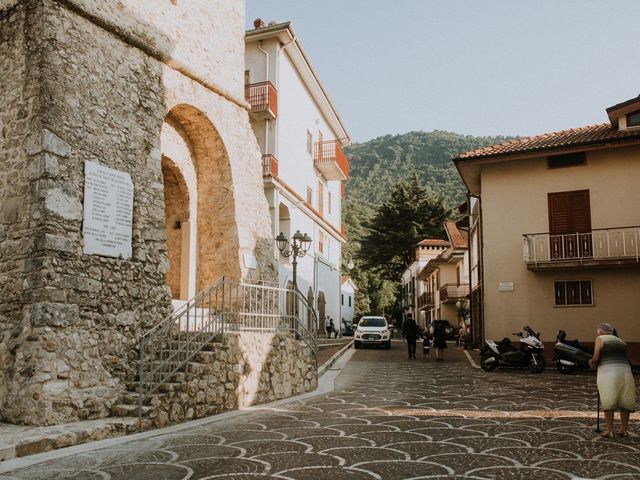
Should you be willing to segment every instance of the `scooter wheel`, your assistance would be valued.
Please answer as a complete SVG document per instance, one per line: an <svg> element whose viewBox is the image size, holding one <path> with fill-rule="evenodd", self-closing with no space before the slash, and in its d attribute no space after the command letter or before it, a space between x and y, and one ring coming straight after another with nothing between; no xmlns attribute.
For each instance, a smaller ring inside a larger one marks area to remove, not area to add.
<svg viewBox="0 0 640 480"><path fill-rule="evenodd" d="M528 368L530 372L538 374L543 372L544 371L546 366L544 358L542 355L535 355L535 363L534 361L534 357L532 356L529 363Z"/></svg>
<svg viewBox="0 0 640 480"><path fill-rule="evenodd" d="M574 366L572 365L567 365L562 363L558 361L556 364L557 369L560 373L565 374L571 374L574 370Z"/></svg>
<svg viewBox="0 0 640 480"><path fill-rule="evenodd" d="M488 371L493 371L498 365L498 361L495 357L491 356L482 356L480 362L480 366L483 370ZM493 359L493 361L489 362L486 361L490 359Z"/></svg>

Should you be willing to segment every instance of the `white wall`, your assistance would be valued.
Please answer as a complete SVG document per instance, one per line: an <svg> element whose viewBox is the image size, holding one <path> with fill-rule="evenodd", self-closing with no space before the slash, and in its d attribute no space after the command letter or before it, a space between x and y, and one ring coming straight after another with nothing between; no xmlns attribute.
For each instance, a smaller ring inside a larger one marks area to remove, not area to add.
<svg viewBox="0 0 640 480"><path fill-rule="evenodd" d="M353 322L355 306L355 292L349 281L343 283L341 287L341 318L345 319L348 322Z"/></svg>

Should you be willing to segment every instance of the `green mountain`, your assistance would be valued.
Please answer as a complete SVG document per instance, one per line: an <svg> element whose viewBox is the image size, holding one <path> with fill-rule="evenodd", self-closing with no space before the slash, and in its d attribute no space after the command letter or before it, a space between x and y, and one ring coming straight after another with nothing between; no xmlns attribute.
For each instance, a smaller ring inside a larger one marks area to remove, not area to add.
<svg viewBox="0 0 640 480"><path fill-rule="evenodd" d="M372 313L385 313L395 318L401 317L398 307L399 279L392 275L369 268L367 259L361 257L361 242L370 234L369 227L380 206L389 199L400 180L411 181L415 174L420 183L441 199L446 208L453 210L465 200L466 190L452 161L454 157L463 152L511 140L511 137L475 137L440 131L427 132L411 132L401 135L386 135L361 144L355 144L344 150L350 161L351 178L346 185L346 196L343 203L343 220L346 227L348 240L343 250L343 273L348 271L358 286L355 308L356 316ZM349 270L346 264L352 259L355 267Z"/></svg>
<svg viewBox="0 0 640 480"><path fill-rule="evenodd" d="M448 207L452 208L464 201L466 190L452 161L454 157L463 152L513 139L512 137L476 137L441 131L424 132L414 131L400 135L388 135L348 147L345 152L350 161L351 178L346 185L346 207L357 205L376 208L387 199L394 185L401 179L409 180L415 172L421 181L440 197Z"/></svg>

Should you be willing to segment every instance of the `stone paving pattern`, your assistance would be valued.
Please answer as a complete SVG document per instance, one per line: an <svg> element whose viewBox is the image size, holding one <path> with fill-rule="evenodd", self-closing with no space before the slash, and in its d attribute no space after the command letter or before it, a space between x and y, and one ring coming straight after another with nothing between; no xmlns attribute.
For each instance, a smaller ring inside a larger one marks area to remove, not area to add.
<svg viewBox="0 0 640 480"><path fill-rule="evenodd" d="M162 435L96 451L65 457L12 472L1 479L58 480L68 479L97 480L153 479L159 480L216 479L330 479L334 480L397 479L498 479L503 480L640 479L640 437L603 439L594 434L595 376L591 373L565 377L550 368L541 376L515 370L504 370L487 373L470 367L460 349L448 348L445 362L407 360L404 345L396 342L391 350L358 350L337 379L335 392L264 409L226 421L202 425L186 431ZM638 419L633 416L632 431L638 428Z"/></svg>

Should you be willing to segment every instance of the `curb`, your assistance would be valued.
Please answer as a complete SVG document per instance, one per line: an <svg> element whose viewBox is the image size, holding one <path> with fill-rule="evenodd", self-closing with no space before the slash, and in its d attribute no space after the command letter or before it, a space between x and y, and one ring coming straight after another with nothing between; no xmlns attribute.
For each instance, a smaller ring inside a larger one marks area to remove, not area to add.
<svg viewBox="0 0 640 480"><path fill-rule="evenodd" d="M476 369L480 369L480 368L475 362L469 353L468 350L463 350L471 366L472 367Z"/></svg>
<svg viewBox="0 0 640 480"><path fill-rule="evenodd" d="M318 367L318 378L322 377L329 368L349 349L350 349L353 344L353 339L337 352L328 360L325 363Z"/></svg>

